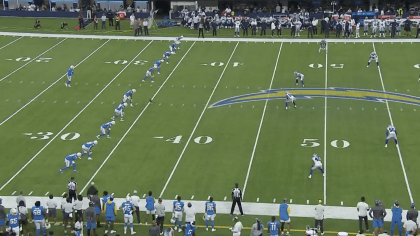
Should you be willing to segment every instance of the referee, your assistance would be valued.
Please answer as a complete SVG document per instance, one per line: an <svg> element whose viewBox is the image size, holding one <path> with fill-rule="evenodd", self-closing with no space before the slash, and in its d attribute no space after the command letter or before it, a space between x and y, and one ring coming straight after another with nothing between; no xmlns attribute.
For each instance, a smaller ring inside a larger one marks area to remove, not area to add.
<svg viewBox="0 0 420 236"><path fill-rule="evenodd" d="M200 20L198 28L199 28L199 33L198 37L199 39L201 34L202 38L204 38L204 28L203 30L204 26L204 17L202 16Z"/></svg>
<svg viewBox="0 0 420 236"><path fill-rule="evenodd" d="M69 191L69 196L68 196L70 200L70 202L71 204L73 199L76 200L77 198L77 182L74 181L74 177L71 177L71 180L68 182L67 187Z"/></svg>
<svg viewBox="0 0 420 236"><path fill-rule="evenodd" d="M235 183L235 187L233 188L231 193L232 199L232 205L230 214L232 215L234 211L236 204L238 205L239 209L240 212L242 216L244 215L243 212L241 203L242 199L242 192L240 188L238 187L238 183Z"/></svg>

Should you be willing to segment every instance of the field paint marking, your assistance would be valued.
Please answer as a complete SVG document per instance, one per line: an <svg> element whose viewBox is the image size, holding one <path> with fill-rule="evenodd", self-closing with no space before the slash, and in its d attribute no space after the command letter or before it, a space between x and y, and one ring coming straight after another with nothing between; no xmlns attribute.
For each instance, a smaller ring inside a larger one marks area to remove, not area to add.
<svg viewBox="0 0 420 236"><path fill-rule="evenodd" d="M196 123L184 147L179 157L164 186L159 196L161 198L172 177L186 150L195 132L195 131L199 124L204 114L207 109L210 102L225 72L235 52L237 47L239 44L239 42L237 42L225 66L213 90L206 104L203 109L203 110ZM206 87L205 85L204 88Z"/></svg>
<svg viewBox="0 0 420 236"><path fill-rule="evenodd" d="M154 41L152 41L144 47L124 68L100 91L85 107L70 120L68 124L65 125L54 137L50 139L50 141L35 154L28 162L24 164L24 166L19 169L2 187L1 185L0 191L6 186L23 170L47 147L76 119L85 109L89 107L89 105L93 103L97 97L102 94L102 92L122 73L144 50Z"/></svg>
<svg viewBox="0 0 420 236"><path fill-rule="evenodd" d="M226 195L224 198L224 201L226 201L227 197Z"/></svg>
<svg viewBox="0 0 420 236"><path fill-rule="evenodd" d="M29 196L32 195L33 191L32 191L28 193Z"/></svg>
<svg viewBox="0 0 420 236"><path fill-rule="evenodd" d="M177 199L178 195L177 196L176 194L174 199Z"/></svg>
<svg viewBox="0 0 420 236"><path fill-rule="evenodd" d="M64 192L60 195L63 196L64 196L66 192Z"/></svg>
<svg viewBox="0 0 420 236"><path fill-rule="evenodd" d="M141 112L134 121L133 123L124 134L122 137L102 163L93 175L80 192L81 193L86 189L94 178L99 172L114 152L127 135L137 122L146 110L151 103L147 103L146 105ZM160 85L158 89L152 97L151 100L153 100L164 86L169 79L184 59L195 44L195 42L194 42L187 51L177 64L172 71L168 76L164 82ZM134 61L135 58L129 63L130 65L132 61ZM151 41L146 47L152 42L154 41ZM137 58L139 54L135 57Z"/></svg>
<svg viewBox="0 0 420 236"><path fill-rule="evenodd" d="M268 99L265 102L265 103L261 118L254 145L250 160L249 165L246 176L242 194L242 197L244 200L246 188L250 173L257 146L261 130L265 115L266 109L267 109ZM269 88L270 90L272 87L273 81L275 76L278 64L279 59L281 52L283 44L284 43L281 43L279 49L278 54L273 72Z"/></svg>
<svg viewBox="0 0 420 236"><path fill-rule="evenodd" d="M48 192L46 192L45 195L46 196L50 193Z"/></svg>
<svg viewBox="0 0 420 236"><path fill-rule="evenodd" d="M12 44L17 41L23 38L23 36L20 37L5 45L1 47L0 46L0 50L10 45L11 44Z"/></svg>
<svg viewBox="0 0 420 236"><path fill-rule="evenodd" d="M13 191L11 195L13 195L17 192L15 190L14 193Z"/></svg>
<svg viewBox="0 0 420 236"><path fill-rule="evenodd" d="M259 198L257 198L256 201L259 202Z"/></svg>
<svg viewBox="0 0 420 236"><path fill-rule="evenodd" d="M399 145L396 145L396 146L398 153L405 180L407 189L411 201L413 204L413 198L409 184L408 179L404 165ZM392 117L387 99L386 98L385 101L390 121L392 126L394 126ZM385 89L381 71L380 66L378 66L379 77L380 77L382 88L385 93L385 91ZM375 53L377 54L374 42L372 42L373 48ZM385 99L386 97L386 93L385 95Z"/></svg>
<svg viewBox="0 0 420 236"><path fill-rule="evenodd" d="M68 38L65 38L59 42L45 51L29 61L23 65L21 66L17 69L5 76L1 79L0 78L0 82L7 78L8 77L21 69L27 65L40 57L57 46L67 39Z"/></svg>
<svg viewBox="0 0 420 236"><path fill-rule="evenodd" d="M192 195L191 200L195 199L194 198L194 195Z"/></svg>
<svg viewBox="0 0 420 236"><path fill-rule="evenodd" d="M324 204L327 204L327 194L326 196L327 190L327 99L326 92L327 94L328 76L328 66L325 66L325 94L324 105L325 109L324 114L324 184ZM325 53L326 51L325 61L325 65L328 65L328 44L327 42Z"/></svg>
<svg viewBox="0 0 420 236"><path fill-rule="evenodd" d="M208 196L207 200L210 200L210 196Z"/></svg>
<svg viewBox="0 0 420 236"><path fill-rule="evenodd" d="M273 201L274 204L276 202L276 198L274 198Z"/></svg>
<svg viewBox="0 0 420 236"><path fill-rule="evenodd" d="M146 197L146 194L145 194L141 197L144 198Z"/></svg>
<svg viewBox="0 0 420 236"><path fill-rule="evenodd" d="M63 77L65 77L67 73L66 73L54 82L50 84L50 85L37 95L24 105L21 107L11 115L5 119L5 120L0 123L0 127L2 125L14 116L31 103L45 92L55 84L60 81ZM91 56L97 51L110 41L111 40L107 40L107 41L91 53L77 64L74 66L76 67L78 66L86 60Z"/></svg>

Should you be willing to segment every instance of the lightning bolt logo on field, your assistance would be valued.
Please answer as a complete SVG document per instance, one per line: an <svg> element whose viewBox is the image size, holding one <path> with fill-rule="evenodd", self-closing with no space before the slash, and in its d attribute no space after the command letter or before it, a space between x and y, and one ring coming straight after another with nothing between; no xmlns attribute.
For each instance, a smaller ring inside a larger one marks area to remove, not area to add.
<svg viewBox="0 0 420 236"><path fill-rule="evenodd" d="M376 102L382 102L389 101L414 105L420 106L420 98L414 96L396 93L365 89L349 88L285 88L283 89L274 89L266 90L256 93L246 94L224 99L213 104L208 108L213 108L232 104L264 100L285 99L286 91L290 91L297 99L325 98L324 97L330 98L347 99L362 100Z"/></svg>

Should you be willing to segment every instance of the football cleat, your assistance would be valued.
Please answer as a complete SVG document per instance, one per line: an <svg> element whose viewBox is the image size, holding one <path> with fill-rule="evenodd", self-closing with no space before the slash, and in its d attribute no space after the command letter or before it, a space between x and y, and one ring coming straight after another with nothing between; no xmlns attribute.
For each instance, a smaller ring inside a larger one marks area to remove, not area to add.
<svg viewBox="0 0 420 236"><path fill-rule="evenodd" d="M215 232L217 230L214 228L212 228L212 232Z"/></svg>
<svg viewBox="0 0 420 236"><path fill-rule="evenodd" d="M308 178L311 179L311 175L309 175Z"/></svg>

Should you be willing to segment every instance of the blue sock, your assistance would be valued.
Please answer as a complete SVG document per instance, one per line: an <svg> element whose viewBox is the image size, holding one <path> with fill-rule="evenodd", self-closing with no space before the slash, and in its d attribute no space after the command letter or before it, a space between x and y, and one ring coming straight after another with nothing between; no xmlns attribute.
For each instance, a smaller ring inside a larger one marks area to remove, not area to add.
<svg viewBox="0 0 420 236"><path fill-rule="evenodd" d="M110 134L110 130L108 130L107 133L108 137Z"/></svg>
<svg viewBox="0 0 420 236"><path fill-rule="evenodd" d="M47 228L43 227L42 228L43 235L46 235L46 229Z"/></svg>
<svg viewBox="0 0 420 236"><path fill-rule="evenodd" d="M127 227L127 223L124 223L124 227Z"/></svg>
<svg viewBox="0 0 420 236"><path fill-rule="evenodd" d="M386 139L386 144L388 144L388 140L390 139Z"/></svg>
<svg viewBox="0 0 420 236"><path fill-rule="evenodd" d="M398 142L395 138L394 142L395 140L395 144L398 144Z"/></svg>
<svg viewBox="0 0 420 236"><path fill-rule="evenodd" d="M208 228L209 224L209 220L206 220L206 228Z"/></svg>
<svg viewBox="0 0 420 236"><path fill-rule="evenodd" d="M311 176L313 172L313 169L311 169L310 174Z"/></svg>
<svg viewBox="0 0 420 236"><path fill-rule="evenodd" d="M179 224L179 228L181 228L181 224L182 222L180 220Z"/></svg>
<svg viewBox="0 0 420 236"><path fill-rule="evenodd" d="M321 168L320 170L322 174L324 174L324 170Z"/></svg>
<svg viewBox="0 0 420 236"><path fill-rule="evenodd" d="M174 225L176 228L177 221L175 221Z"/></svg>
<svg viewBox="0 0 420 236"><path fill-rule="evenodd" d="M214 228L214 220L211 221L212 228Z"/></svg>
<svg viewBox="0 0 420 236"><path fill-rule="evenodd" d="M40 234L40 229L36 229L36 232L37 236L41 235Z"/></svg>
<svg viewBox="0 0 420 236"><path fill-rule="evenodd" d="M73 168L75 172L76 170L76 165L77 164L73 163Z"/></svg>
<svg viewBox="0 0 420 236"><path fill-rule="evenodd" d="M158 67L158 71L160 74L160 67Z"/></svg>
<svg viewBox="0 0 420 236"><path fill-rule="evenodd" d="M114 115L114 118L117 118L118 116L119 115Z"/></svg>
<svg viewBox="0 0 420 236"><path fill-rule="evenodd" d="M301 80L302 86L304 86L304 82L302 81Z"/></svg>
<svg viewBox="0 0 420 236"><path fill-rule="evenodd" d="M151 81L153 81L153 77L151 77Z"/></svg>
<svg viewBox="0 0 420 236"><path fill-rule="evenodd" d="M142 79L143 81L147 79L147 76L146 76Z"/></svg>
<svg viewBox="0 0 420 236"><path fill-rule="evenodd" d="M296 104L293 100L293 103L296 107Z"/></svg>
<svg viewBox="0 0 420 236"><path fill-rule="evenodd" d="M370 63L369 61L367 65L368 65L369 67Z"/></svg>
<svg viewBox="0 0 420 236"><path fill-rule="evenodd" d="M102 136L106 135L102 133L100 134L98 135L100 136Z"/></svg>
<svg viewBox="0 0 420 236"><path fill-rule="evenodd" d="M288 103L286 101L285 106L288 107Z"/></svg>
<svg viewBox="0 0 420 236"><path fill-rule="evenodd" d="M91 157L91 153L89 153L88 155L89 159Z"/></svg>
<svg viewBox="0 0 420 236"><path fill-rule="evenodd" d="M83 152L82 155L83 156L87 154Z"/></svg>
<svg viewBox="0 0 420 236"><path fill-rule="evenodd" d="M133 223L130 223L130 228L133 228Z"/></svg>
<svg viewBox="0 0 420 236"><path fill-rule="evenodd" d="M60 169L60 171L63 171L69 168L67 167L62 167L64 168Z"/></svg>

